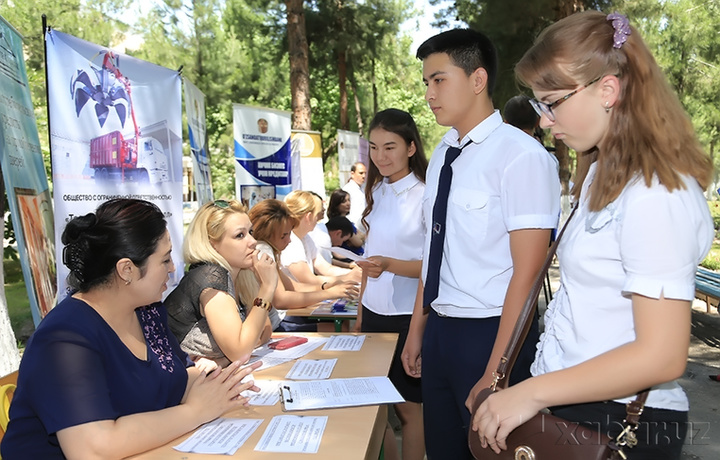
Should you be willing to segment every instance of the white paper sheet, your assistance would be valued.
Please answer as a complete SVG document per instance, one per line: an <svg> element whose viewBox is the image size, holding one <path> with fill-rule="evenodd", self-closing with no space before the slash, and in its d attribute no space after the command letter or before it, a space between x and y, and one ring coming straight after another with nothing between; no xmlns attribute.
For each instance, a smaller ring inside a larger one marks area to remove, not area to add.
<svg viewBox="0 0 720 460"><path fill-rule="evenodd" d="M264 369L278 365L303 357L329 340L324 337L308 337L308 342L285 350L272 350L266 344L253 350L251 357L248 363L250 364L260 360L264 362L258 370Z"/></svg>
<svg viewBox="0 0 720 460"><path fill-rule="evenodd" d="M282 415L273 418L255 448L255 451L297 453L317 453L328 418L327 416L304 416Z"/></svg>
<svg viewBox="0 0 720 460"><path fill-rule="evenodd" d="M286 382L281 386L282 398L283 411L303 410L397 403L404 402L404 400L387 377L362 377L355 378L320 380L295 382Z"/></svg>
<svg viewBox="0 0 720 460"><path fill-rule="evenodd" d="M329 248L325 247L321 247L320 249L325 249L329 250L341 258L349 259L353 261L366 261L367 259L362 257L351 251L341 247L335 246Z"/></svg>
<svg viewBox="0 0 720 460"><path fill-rule="evenodd" d="M260 388L260 392L255 392L248 390L243 391L241 395L249 398L249 404L257 406L271 406L276 404L279 400L279 386L282 384L287 382L283 380L255 380L254 384Z"/></svg>
<svg viewBox="0 0 720 460"><path fill-rule="evenodd" d="M183 452L193 453L233 455L255 431L259 427L263 421L262 419L245 419L219 418L200 427L194 434L177 446L173 446L173 449Z"/></svg>
<svg viewBox="0 0 720 460"><path fill-rule="evenodd" d="M362 348L366 335L332 335L323 348L323 351L358 351Z"/></svg>
<svg viewBox="0 0 720 460"><path fill-rule="evenodd" d="M309 380L326 379L330 377L333 369L337 362L337 358L333 359L313 360L298 360L293 366L286 376L287 379L298 380Z"/></svg>

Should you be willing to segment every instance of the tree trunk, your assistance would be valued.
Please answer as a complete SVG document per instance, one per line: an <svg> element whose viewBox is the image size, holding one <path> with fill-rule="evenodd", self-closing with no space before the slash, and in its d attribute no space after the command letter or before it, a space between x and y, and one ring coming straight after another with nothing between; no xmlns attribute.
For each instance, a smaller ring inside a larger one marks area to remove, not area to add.
<svg viewBox="0 0 720 460"><path fill-rule="evenodd" d="M19 366L20 358L14 333L12 329L9 317L7 302L4 289L4 266L0 271L0 376L5 376L17 370ZM5 229L4 210L4 195L5 189L2 174L0 174L0 226Z"/></svg>
<svg viewBox="0 0 720 460"><path fill-rule="evenodd" d="M349 130L348 105L347 82L347 73L346 52L344 50L338 52L338 73L340 97L340 129Z"/></svg>
<svg viewBox="0 0 720 460"><path fill-rule="evenodd" d="M376 62L374 56L372 59L372 67L371 69L372 73L371 77L372 81L373 105L373 115L378 112L378 94L376 80L376 74L375 70Z"/></svg>
<svg viewBox="0 0 720 460"><path fill-rule="evenodd" d="M555 139L555 155L559 163L559 178L561 182L562 192L563 196L569 194L569 181L572 175L568 148L561 140Z"/></svg>
<svg viewBox="0 0 720 460"><path fill-rule="evenodd" d="M200 38L200 26L198 22L198 18L199 14L197 10L197 0L192 0L193 12L192 10L193 18L193 23L194 31L193 31L196 56L196 73L198 77L198 82L204 82L203 53L202 55L203 49Z"/></svg>
<svg viewBox="0 0 720 460"><path fill-rule="evenodd" d="M560 140L555 139L554 143L555 147L555 154L559 163L559 176L561 183L563 196L569 194L569 183L572 173L572 168L567 146ZM556 21L564 18L576 12L585 10L585 5L583 0L558 0L556 8Z"/></svg>
<svg viewBox="0 0 720 460"><path fill-rule="evenodd" d="M289 45L290 74L292 117L292 128L299 130L311 130L311 115L309 73L309 50L306 32L303 0L285 0L287 12L287 30Z"/></svg>
<svg viewBox="0 0 720 460"><path fill-rule="evenodd" d="M361 106L358 94L358 86L352 70L352 65L350 65L349 79L353 93L356 117L356 121L360 135L362 136L364 127L363 122L361 110Z"/></svg>

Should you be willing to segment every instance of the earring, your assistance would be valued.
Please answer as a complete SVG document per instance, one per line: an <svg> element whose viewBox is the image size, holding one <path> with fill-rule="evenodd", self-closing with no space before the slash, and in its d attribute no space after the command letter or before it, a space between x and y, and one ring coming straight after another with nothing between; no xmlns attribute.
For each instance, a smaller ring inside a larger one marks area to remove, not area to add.
<svg viewBox="0 0 720 460"><path fill-rule="evenodd" d="M126 286L130 284L131 282L131 280L127 279L123 281L125 281L125 284Z"/></svg>
<svg viewBox="0 0 720 460"><path fill-rule="evenodd" d="M605 104L605 112L608 113L610 112L609 101L606 101Z"/></svg>

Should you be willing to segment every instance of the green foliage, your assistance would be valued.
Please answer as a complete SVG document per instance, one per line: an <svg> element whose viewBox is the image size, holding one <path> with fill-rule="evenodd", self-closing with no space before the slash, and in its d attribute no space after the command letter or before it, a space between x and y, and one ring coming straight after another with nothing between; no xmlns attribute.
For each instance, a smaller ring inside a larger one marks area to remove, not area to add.
<svg viewBox="0 0 720 460"><path fill-rule="evenodd" d="M720 243L715 240L706 258L699 264L704 267L713 270L720 270ZM720 228L720 201L708 201L708 205L713 221L716 237Z"/></svg>
<svg viewBox="0 0 720 460"><path fill-rule="evenodd" d="M720 37L717 32L720 25L720 5L716 2L709 2L702 0L680 0L669 2L659 2L648 0L625 1L623 6L638 27L660 66L664 69L667 77L690 116L699 138L715 163L717 169L718 160L715 154L716 147L720 141L720 94L717 90L717 83L720 78Z"/></svg>
<svg viewBox="0 0 720 460"><path fill-rule="evenodd" d="M704 260L699 265L703 267L711 270L720 271L720 243L714 242L708 254Z"/></svg>
<svg viewBox="0 0 720 460"><path fill-rule="evenodd" d="M127 53L174 70L183 65L183 73L206 94L207 131L214 189L219 197L234 197L234 146L232 134L232 103L291 109L285 4L277 0L162 0L145 7L142 17L131 17L142 2L135 0L69 0L61 2L46 0L8 0L0 5L0 13L25 36L27 68L47 170L51 170L47 142L41 13L46 13L51 27L105 46L118 43L132 34L142 37L142 45ZM337 179L334 142L340 123L340 91L339 56L343 54L347 66L348 118L351 130L365 130L375 112L392 106L409 111L418 123L428 157L446 129L437 125L423 98L425 89L421 80L421 65L414 57L409 38L401 34L398 25L418 14L410 0L305 0L306 25L310 48L312 129L320 131L326 152L326 187L335 188ZM691 116L701 140L712 156L720 135L720 95L717 91L720 45L718 3L699 0L676 0L668 3L651 0L618 0L611 6L608 0L572 2L577 8L616 9L627 13L646 39ZM569 5L558 0L429 0L447 6L436 22L447 29L449 17L486 32L496 43L500 56L500 72L494 99L496 107L502 107L507 99L519 92L512 74L513 66L541 29L559 17Z"/></svg>
<svg viewBox="0 0 720 460"><path fill-rule="evenodd" d="M714 227L716 231L720 230L720 201L708 201L708 205L713 221Z"/></svg>
<svg viewBox="0 0 720 460"><path fill-rule="evenodd" d="M19 260L18 256L18 252L14 245L16 244L16 240L14 228L10 214L8 213L6 217L5 223L4 234L4 239L7 243L3 249L3 259L9 259L15 261ZM7 203L5 208L7 210Z"/></svg>
<svg viewBox="0 0 720 460"><path fill-rule="evenodd" d="M27 340L28 336L34 329L34 325L27 292L22 273L20 261L17 259L4 259L4 269L5 293L8 309L8 313L16 339L22 343Z"/></svg>

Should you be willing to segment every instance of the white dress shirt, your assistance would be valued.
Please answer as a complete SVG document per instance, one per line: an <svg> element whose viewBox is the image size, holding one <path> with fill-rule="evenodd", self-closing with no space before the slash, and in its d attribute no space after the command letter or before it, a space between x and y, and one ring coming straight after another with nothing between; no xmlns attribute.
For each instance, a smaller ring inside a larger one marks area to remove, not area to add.
<svg viewBox="0 0 720 460"><path fill-rule="evenodd" d="M401 260L421 260L425 237L422 203L425 185L411 172L403 178L391 184L385 179L377 185L373 192L373 209L366 218L370 227L366 242L365 256L381 255ZM385 271L377 278L368 278L362 301L363 305L375 313L383 315L412 315L418 284L418 278L409 278Z"/></svg>
<svg viewBox="0 0 720 460"><path fill-rule="evenodd" d="M685 178L686 189L670 192L655 179L649 188L641 177L628 184L618 198L599 212L590 212L587 207L587 190L594 177L596 165L592 165L583 186L578 208L559 245L558 252L561 286L545 314L545 327L531 371L536 375L570 367L634 340L635 334L631 295L636 294L655 299L661 297L693 301L695 293L694 278L698 263L706 256L713 239L713 223L702 191L694 179ZM679 384L675 381L653 387L646 404L650 407L688 411L688 400ZM635 399L633 395L618 401L625 402Z"/></svg>
<svg viewBox="0 0 720 460"><path fill-rule="evenodd" d="M460 140L456 129L450 129L432 155L427 173L427 184L423 200L426 233L423 266L423 282L426 278L433 210L440 170L444 162L446 150L451 146L460 147L473 140L452 164L453 176L448 202L445 238L438 297L432 304L432 308L440 314L452 317L482 318L500 316L507 289L513 272L509 232L522 229L551 229L556 227L560 210L560 184L555 163L547 152L535 139L518 129L503 122L502 118L497 110Z"/></svg>
<svg viewBox="0 0 720 460"><path fill-rule="evenodd" d="M329 264L332 264L333 255L330 248L332 247L332 241L326 226L324 223L318 223L314 229L308 234L312 239L317 249L319 255L323 257Z"/></svg>
<svg viewBox="0 0 720 460"><path fill-rule="evenodd" d="M354 224L358 231L362 228L361 218L366 206L365 192L364 188L359 185L353 180L351 179L341 188L350 194L351 205L349 213L346 217Z"/></svg>

